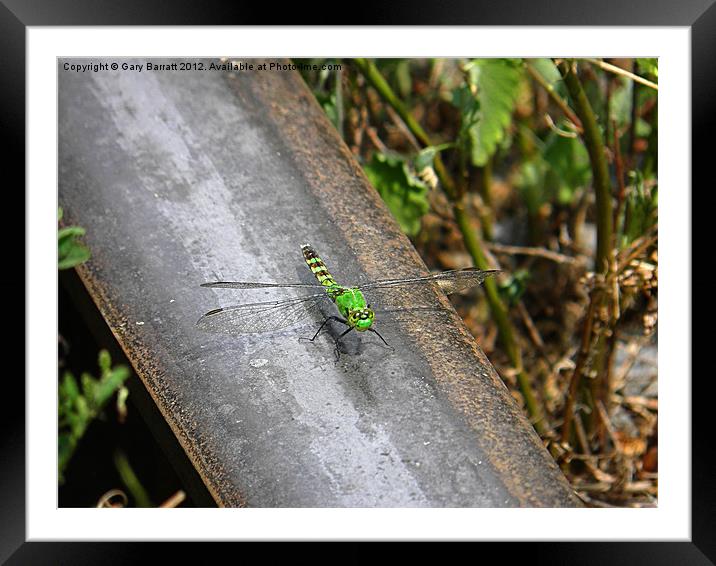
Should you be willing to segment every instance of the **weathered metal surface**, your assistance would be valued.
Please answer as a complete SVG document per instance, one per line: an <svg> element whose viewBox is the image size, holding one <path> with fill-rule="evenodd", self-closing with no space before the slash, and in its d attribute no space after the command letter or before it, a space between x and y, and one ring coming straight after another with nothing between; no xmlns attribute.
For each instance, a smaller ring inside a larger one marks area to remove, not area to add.
<svg viewBox="0 0 716 566"><path fill-rule="evenodd" d="M396 350L385 349L376 336L353 336L337 364L330 334L312 343L297 340L307 329L238 337L203 333L194 326L199 315L218 306L267 297L263 292L200 289L201 282L218 279L312 281L298 248L304 241L313 244L341 283L424 272L425 267L296 72L123 71L65 72L59 62L59 194L67 222L84 225L93 257L79 273L102 314L219 506L573 506L579 502L490 364L456 314L448 320L426 316L378 328ZM430 291L424 300L445 306L447 300Z"/></svg>

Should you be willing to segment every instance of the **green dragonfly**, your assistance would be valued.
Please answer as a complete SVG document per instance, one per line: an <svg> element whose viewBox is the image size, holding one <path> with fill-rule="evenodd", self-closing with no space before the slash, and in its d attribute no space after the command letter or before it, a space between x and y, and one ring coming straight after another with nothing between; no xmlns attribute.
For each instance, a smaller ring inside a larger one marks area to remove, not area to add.
<svg viewBox="0 0 716 566"><path fill-rule="evenodd" d="M246 303L212 310L203 315L196 323L199 328L207 331L234 334L259 333L280 330L305 321L329 299L335 304L340 315L327 317L310 340L314 341L328 322L334 320L347 326L346 330L335 340L337 353L339 341L351 331L375 333L386 346L390 347L380 333L373 327L377 313L367 302L363 292L374 293L384 291L391 295L403 297L424 286L436 284L447 294L469 289L482 283L487 277L497 274L501 270L481 270L474 268L451 270L425 276L378 280L351 287L338 284L312 246L306 244L301 247L305 261L319 283L272 283L223 281L203 283L201 287L235 289L302 288L315 289L317 293L282 300ZM420 310L408 307L405 311Z"/></svg>

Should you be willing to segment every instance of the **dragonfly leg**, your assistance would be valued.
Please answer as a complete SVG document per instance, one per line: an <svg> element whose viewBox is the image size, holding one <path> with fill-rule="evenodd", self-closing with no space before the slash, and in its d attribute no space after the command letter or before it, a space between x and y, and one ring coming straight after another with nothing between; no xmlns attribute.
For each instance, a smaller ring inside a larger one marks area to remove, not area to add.
<svg viewBox="0 0 716 566"><path fill-rule="evenodd" d="M394 351L394 348L387 343L387 342L378 331L372 328L369 328L370 331L378 335L379 337L385 345L389 348Z"/></svg>
<svg viewBox="0 0 716 566"><path fill-rule="evenodd" d="M331 316L326 318L312 338L299 337L299 340L307 340L313 342L317 337L321 331L330 320L335 320L344 324L348 324L346 321L336 316Z"/></svg>
<svg viewBox="0 0 716 566"><path fill-rule="evenodd" d="M336 362L339 361L340 357L339 341L347 334L352 330L355 328L351 326L347 329L337 338L336 338L335 342Z"/></svg>

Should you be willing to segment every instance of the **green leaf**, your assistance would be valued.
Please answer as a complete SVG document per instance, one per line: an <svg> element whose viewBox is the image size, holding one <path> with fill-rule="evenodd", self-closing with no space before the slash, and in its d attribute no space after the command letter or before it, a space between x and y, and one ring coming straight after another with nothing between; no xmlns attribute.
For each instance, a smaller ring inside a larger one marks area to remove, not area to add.
<svg viewBox="0 0 716 566"><path fill-rule="evenodd" d="M93 417L93 413L88 405L87 400L83 395L76 398L75 407L75 413L71 418L72 434L78 438L82 436L89 422Z"/></svg>
<svg viewBox="0 0 716 566"><path fill-rule="evenodd" d="M67 245L73 238L78 237L84 236L86 232L84 228L77 226L70 226L58 229L58 246Z"/></svg>
<svg viewBox="0 0 716 566"><path fill-rule="evenodd" d="M471 145L471 159L474 166L484 166L503 140L512 120L512 115L519 92L520 81L523 71L520 65L511 60L499 59L481 59L470 62L468 69L470 83L475 91L474 100L476 104L468 112L463 114L463 119L468 121L468 134Z"/></svg>
<svg viewBox="0 0 716 566"><path fill-rule="evenodd" d="M63 378L60 384L59 392L61 401L64 399L68 400L72 402L80 394L76 379L74 377L71 372L68 371L64 373Z"/></svg>
<svg viewBox="0 0 716 566"><path fill-rule="evenodd" d="M475 107L475 98L467 85L463 84L453 89L451 93L451 102L463 115L472 111ZM463 122L465 122L465 116L463 116Z"/></svg>
<svg viewBox="0 0 716 566"><path fill-rule="evenodd" d="M86 232L84 228L77 226L69 226L58 229L58 269L68 269L80 264L88 260L90 256L90 252L88 248L81 243L76 241L76 238L83 236Z"/></svg>
<svg viewBox="0 0 716 566"><path fill-rule="evenodd" d="M111 370L111 359L110 355L106 349L101 349L98 355L98 364L100 371L102 375Z"/></svg>
<svg viewBox="0 0 716 566"><path fill-rule="evenodd" d="M67 261L67 258L71 257L77 252L75 251L84 247L80 243L75 241L75 237L84 234L84 229L77 227L62 228L58 233L58 257L60 262Z"/></svg>
<svg viewBox="0 0 716 566"><path fill-rule="evenodd" d="M365 173L370 181L379 193L399 223L404 232L410 236L416 236L420 230L422 217L429 209L429 204L427 200L428 187L414 175L410 171L406 163L402 158L379 153L375 153L369 163L364 166Z"/></svg>
<svg viewBox="0 0 716 566"><path fill-rule="evenodd" d="M561 136L553 133L547 141L544 153L544 158L549 166L546 178L546 188L557 200L561 204L569 204L573 199L578 189L589 185L592 176L588 152L580 138L576 137L572 138Z"/></svg>
<svg viewBox="0 0 716 566"><path fill-rule="evenodd" d="M566 95L566 90L561 75L553 60L548 58L537 58L528 60L528 64L541 75L543 79L561 95Z"/></svg>
<svg viewBox="0 0 716 566"><path fill-rule="evenodd" d="M452 143L439 144L441 145L427 147L421 150L413 160L415 170L419 171L427 167L432 167L436 156L440 152L455 145Z"/></svg>
<svg viewBox="0 0 716 566"><path fill-rule="evenodd" d="M80 394L79 388L76 380L70 372L65 372L58 388L58 417L61 422L69 418L74 409L75 403Z"/></svg>
<svg viewBox="0 0 716 566"><path fill-rule="evenodd" d="M120 365L114 367L97 385L94 391L95 396L94 401L98 407L102 407L117 390L121 387L123 383L130 375L129 369L126 366Z"/></svg>
<svg viewBox="0 0 716 566"><path fill-rule="evenodd" d="M86 262L91 256L89 249L80 244L77 244L61 257L58 263L58 269L62 270L71 268Z"/></svg>
<svg viewBox="0 0 716 566"><path fill-rule="evenodd" d="M414 166L417 171L419 171L427 167L432 167L433 165L434 159L438 152L438 149L434 146L430 146L420 151L414 160Z"/></svg>
<svg viewBox="0 0 716 566"><path fill-rule="evenodd" d="M98 382L89 374L84 371L81 375L80 379L82 390L82 396L86 401L88 406L93 409L97 409L98 407L94 402L95 396L95 392Z"/></svg>

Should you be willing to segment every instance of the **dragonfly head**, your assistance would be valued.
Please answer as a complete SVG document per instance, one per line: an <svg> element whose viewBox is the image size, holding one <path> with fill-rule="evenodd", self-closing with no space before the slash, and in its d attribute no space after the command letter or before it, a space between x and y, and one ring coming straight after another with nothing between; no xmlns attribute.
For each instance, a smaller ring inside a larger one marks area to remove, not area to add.
<svg viewBox="0 0 716 566"><path fill-rule="evenodd" d="M370 329L374 320L374 311L368 306L361 309L354 309L349 312L348 319L349 324L354 327L357 331L362 332Z"/></svg>

